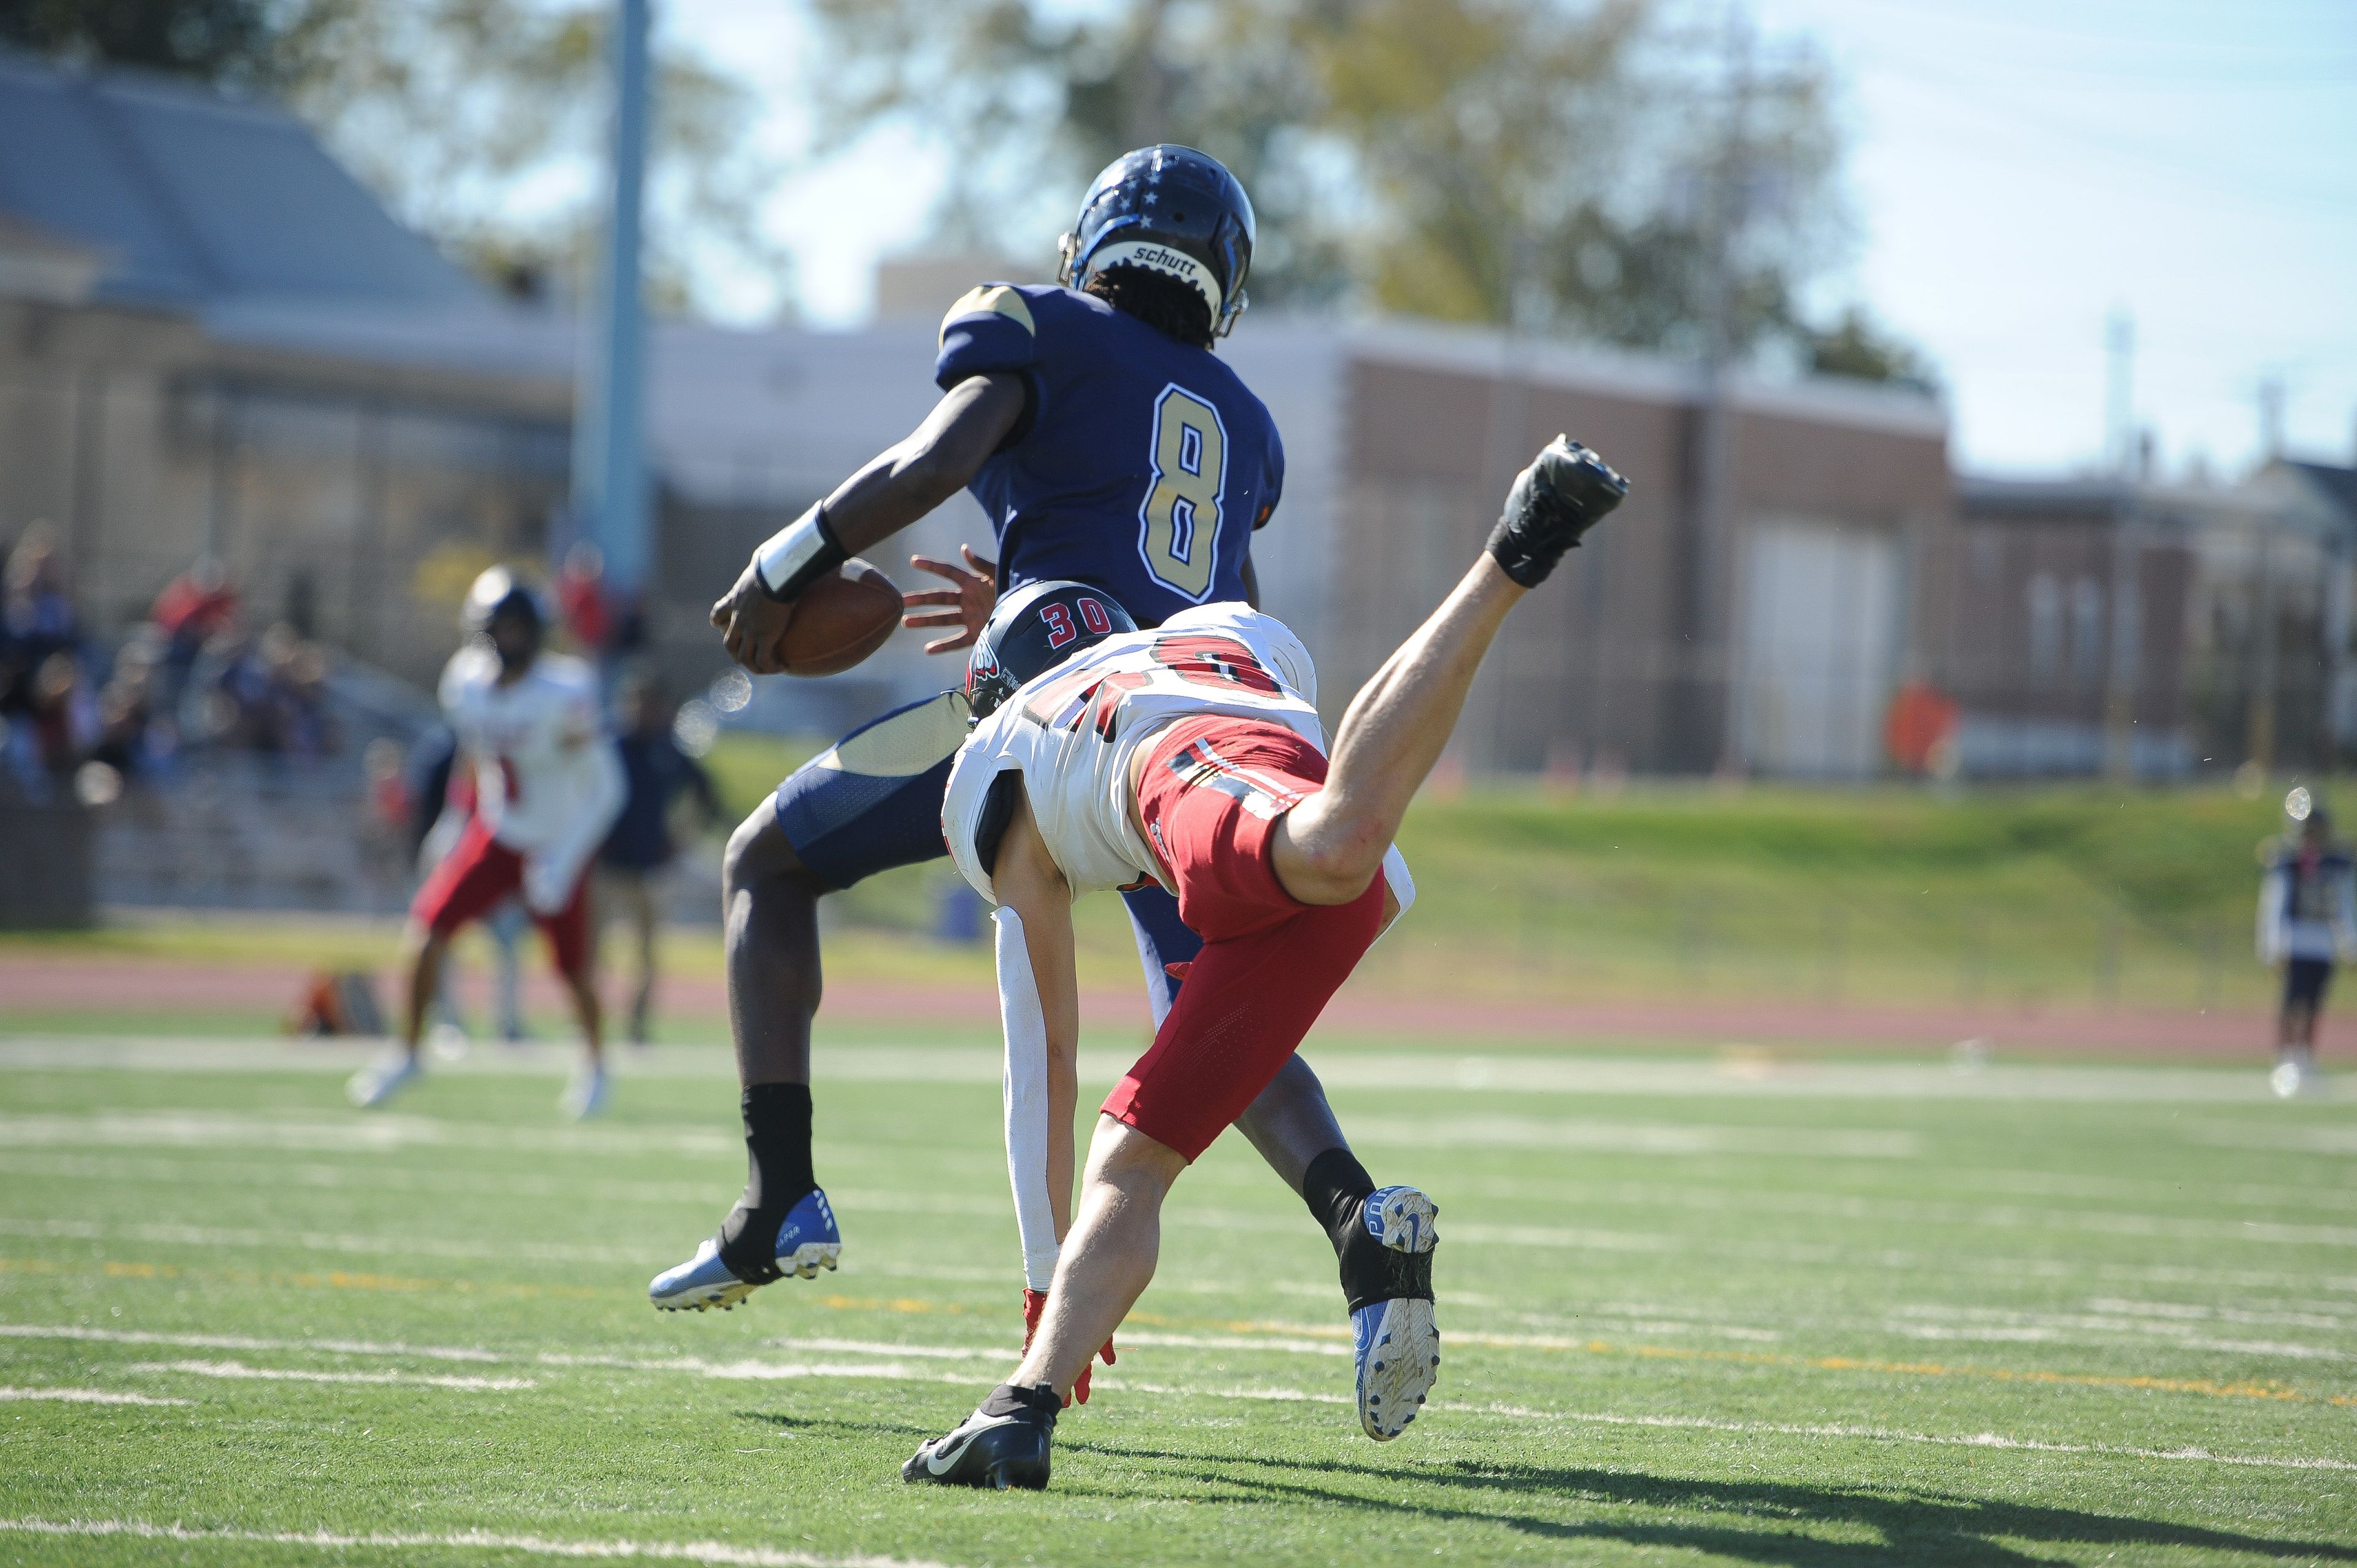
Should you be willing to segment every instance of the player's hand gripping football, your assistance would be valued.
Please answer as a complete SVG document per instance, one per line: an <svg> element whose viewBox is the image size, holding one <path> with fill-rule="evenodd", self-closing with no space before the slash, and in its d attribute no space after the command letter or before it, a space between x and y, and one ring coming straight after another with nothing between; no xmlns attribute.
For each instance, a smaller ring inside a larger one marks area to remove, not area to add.
<svg viewBox="0 0 2357 1568"><path fill-rule="evenodd" d="M1023 1353L1028 1355L1043 1315L1048 1297L1047 1293L1027 1287L1024 1294L1024 1315L1026 1328ZM1072 1392L1064 1402L1067 1406L1076 1402L1085 1405L1090 1397L1092 1365L1083 1369L1075 1381ZM1109 1337L1098 1353L1108 1366L1115 1364L1116 1358L1113 1340Z"/></svg>
<svg viewBox="0 0 2357 1568"><path fill-rule="evenodd" d="M793 618L795 607L792 601L780 601L770 594L759 577L757 565L749 562L730 591L714 604L708 619L722 633L728 654L739 664L754 674L781 673L785 667L780 656L780 642Z"/></svg>
<svg viewBox="0 0 2357 1568"><path fill-rule="evenodd" d="M974 644L997 598L996 563L978 555L970 545L960 545L965 565L920 555L911 555L910 566L950 581L952 588L920 590L905 596L911 611L904 616L903 627L917 630L958 628L962 630L930 641L923 650L930 655L963 649ZM926 608L923 613L915 613L918 607L942 607Z"/></svg>

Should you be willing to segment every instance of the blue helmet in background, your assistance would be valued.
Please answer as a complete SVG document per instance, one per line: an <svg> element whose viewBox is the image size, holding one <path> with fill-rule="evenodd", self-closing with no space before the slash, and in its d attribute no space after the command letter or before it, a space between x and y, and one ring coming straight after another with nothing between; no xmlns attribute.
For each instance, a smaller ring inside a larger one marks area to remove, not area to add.
<svg viewBox="0 0 2357 1568"><path fill-rule="evenodd" d="M1252 205L1240 183L1218 160L1196 149L1162 143L1125 154L1105 168L1090 187L1072 231L1062 238L1060 283L1078 290L1091 274L1116 266L1136 266L1176 277L1196 288L1209 305L1215 337L1226 334L1245 307L1244 286L1256 238Z"/></svg>

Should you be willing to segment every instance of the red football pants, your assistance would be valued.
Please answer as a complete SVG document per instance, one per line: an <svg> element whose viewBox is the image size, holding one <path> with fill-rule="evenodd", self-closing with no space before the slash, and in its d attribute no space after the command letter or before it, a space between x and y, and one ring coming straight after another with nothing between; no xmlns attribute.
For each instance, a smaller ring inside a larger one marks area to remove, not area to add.
<svg viewBox="0 0 2357 1568"><path fill-rule="evenodd" d="M1181 917L1205 941L1153 1044L1103 1102L1103 1111L1194 1161L1273 1080L1380 930L1385 887L1381 875L1358 899L1341 906L1306 906L1285 891L1269 859L1274 830L1286 811L1323 786L1328 761L1309 741L1283 726L1262 721L1211 717L1181 721L1155 742L1139 787L1140 816L1178 893Z"/></svg>
<svg viewBox="0 0 2357 1568"><path fill-rule="evenodd" d="M411 918L437 936L446 939L468 923L488 914L508 897L520 896L523 881L523 858L515 851L500 843L478 818L471 822L457 844L428 875L413 901ZM588 876L586 867L563 910L552 917L533 910L533 918L548 942L558 972L576 982L588 977L590 959Z"/></svg>

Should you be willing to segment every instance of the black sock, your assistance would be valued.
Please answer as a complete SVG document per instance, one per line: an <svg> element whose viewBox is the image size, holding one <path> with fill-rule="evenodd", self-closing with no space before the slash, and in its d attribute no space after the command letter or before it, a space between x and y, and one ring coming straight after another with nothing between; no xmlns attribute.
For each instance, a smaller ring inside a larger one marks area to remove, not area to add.
<svg viewBox="0 0 2357 1568"><path fill-rule="evenodd" d="M1049 1385L1044 1383L1029 1388L1010 1384L998 1385L979 1408L976 1413L985 1416L1000 1416L1028 1412L1043 1415L1051 1426L1062 1402Z"/></svg>
<svg viewBox="0 0 2357 1568"><path fill-rule="evenodd" d="M741 1197L720 1230L718 1254L733 1273L749 1283L767 1283L780 1276L773 1257L778 1229L793 1206L816 1187L811 1147L813 1110L809 1087L804 1084L771 1083L746 1087L740 1100L748 1161L748 1177Z"/></svg>
<svg viewBox="0 0 2357 1568"><path fill-rule="evenodd" d="M1302 1195L1308 1209L1340 1252L1351 1228L1358 1224L1361 1201L1376 1188L1367 1171L1348 1147L1338 1146L1323 1153L1310 1163L1303 1177Z"/></svg>
<svg viewBox="0 0 2357 1568"><path fill-rule="evenodd" d="M1365 1168L1347 1148L1337 1147L1318 1155L1304 1174L1304 1201L1329 1236L1338 1256L1340 1280L1349 1309L1353 1313L1369 1305L1399 1298L1431 1299L1430 1254L1406 1254L1387 1249L1363 1224L1364 1201L1376 1188Z"/></svg>

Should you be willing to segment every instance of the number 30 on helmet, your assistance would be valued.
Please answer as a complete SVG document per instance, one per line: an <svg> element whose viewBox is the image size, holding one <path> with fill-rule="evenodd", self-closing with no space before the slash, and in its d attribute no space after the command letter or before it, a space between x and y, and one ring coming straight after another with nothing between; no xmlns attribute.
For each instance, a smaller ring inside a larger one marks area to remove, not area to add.
<svg viewBox="0 0 2357 1568"><path fill-rule="evenodd" d="M1256 240L1252 205L1240 183L1217 159L1190 147L1164 143L1126 153L1099 174L1085 197L1072 231L1062 238L1060 284L1081 289L1091 274L1117 266L1136 266L1171 275L1194 286L1209 305L1215 337L1226 334L1245 307L1244 285Z"/></svg>
<svg viewBox="0 0 2357 1568"><path fill-rule="evenodd" d="M969 659L964 692L975 719L987 717L1021 686L1082 650L1115 635L1138 630L1135 622L1115 599L1100 589L1072 581L1049 580L1028 585L999 599L979 635Z"/></svg>

